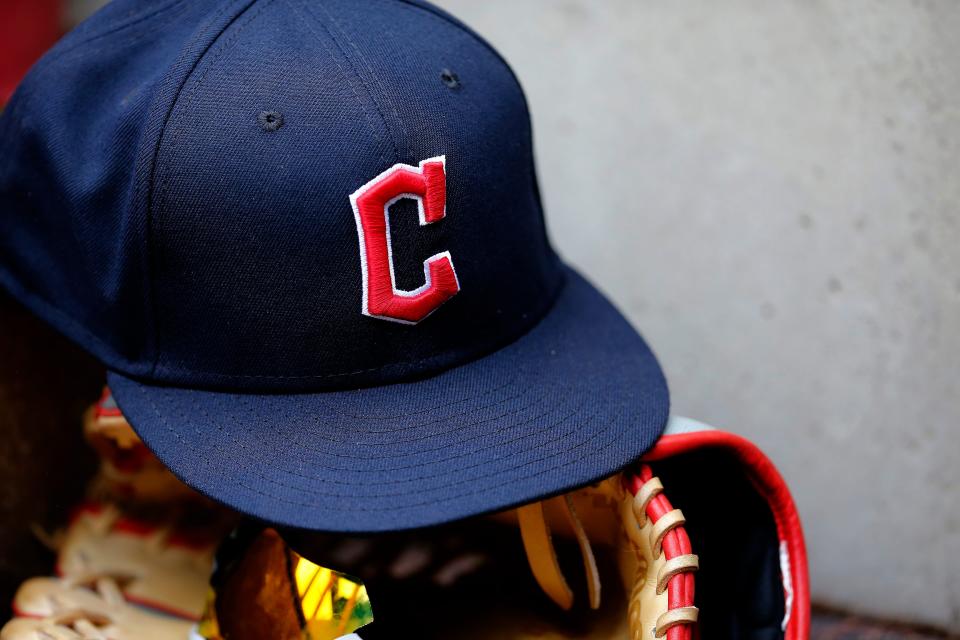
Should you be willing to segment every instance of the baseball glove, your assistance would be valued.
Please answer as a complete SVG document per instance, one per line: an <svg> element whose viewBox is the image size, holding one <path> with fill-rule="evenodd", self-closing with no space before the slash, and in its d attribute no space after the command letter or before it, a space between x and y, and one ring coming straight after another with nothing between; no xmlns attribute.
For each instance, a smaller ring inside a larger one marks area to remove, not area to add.
<svg viewBox="0 0 960 640"><path fill-rule="evenodd" d="M769 460L748 440L683 418L672 418L666 432L642 461L621 475L581 490L515 510L532 572L544 592L564 610L574 606L574 595L560 568L551 533L576 540L582 556L587 585L587 601L594 610L600 606L601 583L591 542L616 556L620 577L627 596L626 628L609 637L628 637L632 640L753 637L805 640L809 629L809 598L805 550L799 519L786 485Z"/></svg>

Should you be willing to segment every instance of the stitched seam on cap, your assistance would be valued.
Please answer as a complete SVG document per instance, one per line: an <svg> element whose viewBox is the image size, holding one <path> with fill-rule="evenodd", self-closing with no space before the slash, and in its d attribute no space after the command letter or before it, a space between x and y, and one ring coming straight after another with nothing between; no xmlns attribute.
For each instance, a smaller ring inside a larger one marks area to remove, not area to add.
<svg viewBox="0 0 960 640"><path fill-rule="evenodd" d="M287 4L296 14L304 19L304 24L317 38L333 61L339 71L346 79L359 105L363 111L366 124L375 141L377 137L377 130L373 123L369 108L361 97L354 83L349 80L351 75L363 84L362 78L355 71L347 72L338 58L342 57L349 62L342 50L337 44L335 39L326 24L319 20L314 15L308 16L298 9L294 2L287 0ZM321 25L326 33L326 37L317 31L312 22L316 22ZM339 57L331 48L330 42L341 52ZM386 162L386 158L381 154L380 158L382 162ZM384 127L389 137L389 130L384 122ZM392 145L395 152L397 145ZM382 122L383 115L379 114ZM367 91L369 96L369 89L364 87Z"/></svg>
<svg viewBox="0 0 960 640"><path fill-rule="evenodd" d="M625 426L621 425L618 429L614 426L622 417L622 412L617 412L608 418L603 428L595 432L587 438L558 451L546 455L505 469L497 469L495 473L483 474L470 479L475 482L497 477L510 472L554 458L557 458L588 445L599 436L613 431L616 436L593 451L593 458L600 458L600 453L608 449L619 441ZM530 479L541 472L537 472L525 476L509 479L501 483L452 496L442 497L419 503L381 507L365 508L352 506L341 510L346 513L359 511L398 510L410 509L429 504L446 502L493 490L520 480ZM182 438L173 430L169 421L142 387L137 388L147 400L157 418L175 438L183 442ZM277 495L265 492L238 481L240 485L261 495L271 497L290 504L313 508L325 506L317 502L305 502L289 500ZM249 471L270 483L304 493L317 493L313 491L291 485L269 478L258 471L256 467L249 467ZM194 424L182 411L174 408L173 412L181 425ZM490 435L494 436L517 426L513 425L495 429ZM583 459L573 459L553 470L581 463ZM235 437L227 436L230 441L243 449L247 447ZM422 493L422 489L416 489L403 495L418 495ZM435 474L422 479L437 478L446 474ZM556 437L553 442L559 442L567 437ZM203 458L205 464L209 464L209 459ZM535 450L528 448L527 453Z"/></svg>
<svg viewBox="0 0 960 640"><path fill-rule="evenodd" d="M151 18L178 7L183 8L183 0L174 0L174 1L138 18L126 23L121 24L103 33L95 34L88 38L72 44L63 50L53 49L37 61L34 68L40 73L44 72L46 67L66 57L71 53L93 41L115 34L133 27ZM36 83L22 83L16 89L17 100L9 103L5 110L12 115L15 111L14 107L33 99ZM131 33L124 35L126 39L119 42L113 42L112 46L122 46L135 42L139 36L140 30L136 30ZM17 117L18 122L23 118ZM168 20L175 16L168 16Z"/></svg>
<svg viewBox="0 0 960 640"><path fill-rule="evenodd" d="M602 428L586 439L571 446L506 469L497 469L495 473L474 477L473 482L481 482L490 478L495 478L522 468L537 464L569 454L576 450L589 445L600 435L613 431L614 437L591 452L595 459L620 441L623 428L614 431L611 427L620 417L619 413L611 417ZM401 511L429 505L450 502L493 490L541 475L543 471L537 470L532 473L518 478L509 478L502 482L451 496L442 496L411 504L379 505L375 507L363 507L352 504L340 510L341 513L380 511ZM249 490L291 504L304 507L319 508L329 506L318 502L306 502L293 500L257 489L238 481L240 485ZM262 479L282 487L295 490L305 494L313 493L312 491L284 483L267 477L254 468L250 469ZM555 473L561 469L584 462L582 458L576 458L551 469ZM415 487L407 495L421 495L425 489ZM435 474L436 479L447 474Z"/></svg>
<svg viewBox="0 0 960 640"><path fill-rule="evenodd" d="M46 62L56 60L82 46L134 26L176 6L183 3L185 0L173 0L173 1L121 23L103 32L92 34L73 43L69 47L51 52L51 55L46 58Z"/></svg>
<svg viewBox="0 0 960 640"><path fill-rule="evenodd" d="M442 22L447 25L453 27L470 36L490 52L508 71L516 84L522 91L522 87L517 76L505 58L488 42L471 28L465 24L454 18L445 14L436 8L431 6L418 4L409 0L395 0L397 3L406 8L414 11L418 10L424 14ZM524 101L526 104L526 99L524 95Z"/></svg>
<svg viewBox="0 0 960 640"><path fill-rule="evenodd" d="M373 455L366 451L363 455L352 455L309 446L294 437L292 441L298 449L287 452L290 458L306 462L306 458L296 454L309 451L327 458L341 458L351 460L363 460L396 461L401 458L427 453L441 452L449 448L449 442L434 447L422 447L418 444L414 450L402 454ZM541 398L519 409L448 428L444 431L406 440L389 440L391 445L420 443L441 436L446 436L500 420L516 417L543 405L549 401ZM546 418L554 419L549 427L531 431L527 430L518 439L546 434L582 411L582 406L578 405L565 413L557 414L552 406L532 416L511 423L509 429L526 426ZM430 461L391 467L379 466L377 470L387 472L402 471L455 460L463 456L457 455L444 458L432 457ZM459 445L501 433L505 428L468 436L460 434L455 442ZM337 441L327 438L336 445L347 445L352 444L362 447L374 448L385 443L379 442L351 442L344 440ZM309 465L330 471L347 472L355 470L355 462L352 467L334 467L313 461ZM508 440L472 449L471 453L489 450L514 441ZM303 430L304 435L309 439L317 437L317 432ZM299 476L309 479L322 479L318 476ZM355 483L338 481L334 483L350 485ZM553 438L545 440L544 445L553 442ZM583 423L566 435L577 431ZM409 481L400 479L396 483ZM439 419L436 424L443 423ZM365 435L365 431L357 435ZM560 420L554 420L561 415ZM590 419L596 414L591 414Z"/></svg>
<svg viewBox="0 0 960 640"><path fill-rule="evenodd" d="M107 364L116 367L130 367L135 361L105 341L41 294L18 284L17 288L31 299L31 306L38 307L37 314L49 316L50 322L59 328L52 319L57 318L64 328L64 332L76 336L79 343L83 338L96 345L99 357ZM105 31L91 34L63 49L55 49L40 59L35 66L36 70L42 73L44 68L64 58L78 49L98 40L130 29L162 14L183 8L184 0L174 0L120 23ZM4 131L11 126L21 126L23 111L34 98L34 83L21 83L15 98L11 100L1 121ZM149 232L149 211L144 232L145 251L149 252L148 238ZM146 327L143 338L145 343L140 347L149 354L148 333L151 327ZM140 30L125 34L124 44L134 41ZM149 261L144 269L144 282L149 283ZM149 301L144 313L148 318L153 315ZM171 15L164 18L168 21L176 16ZM70 208L63 202L64 211ZM44 315L39 309L47 310Z"/></svg>
<svg viewBox="0 0 960 640"><path fill-rule="evenodd" d="M404 454L383 455L373 458L379 460L395 460L401 457L419 456L426 453L447 452L455 451L465 443L486 438L492 442L446 457L432 457L427 461L423 460L399 466L387 467L378 464L376 473L392 473L414 469L422 470L426 467L443 464L503 447L530 438L535 440L540 448L570 439L594 423L597 412L584 412L582 403L563 414L552 414L542 413L529 418L465 437L458 437L455 443L446 442L433 448L407 447L414 450ZM357 473L363 476L365 472L359 471L355 462L348 467L329 466L316 458L310 458L297 454L304 450L303 443L293 437L294 449L284 453L307 469L321 469L332 472L337 478L326 478L322 475L306 475L295 471L283 470L286 474L306 480L322 482L326 484L346 486L370 486L369 480L348 481L341 478L344 473ZM384 486L423 481L435 478L437 474L426 473L421 475L385 480L378 483L378 489ZM324 460L329 457L350 458L354 460L371 460L364 456L352 456L306 448L321 455ZM485 460L474 464L458 465L458 474L490 464ZM234 443L256 436L248 429L237 436L225 435ZM330 497L350 497L344 494L311 491L314 495ZM531 431L528 426L546 417L546 425ZM570 428L558 433L558 428L575 418ZM389 494L378 492L377 496L400 497L407 492ZM207 414L195 402L193 407L207 419ZM463 483L458 481L445 484L445 488ZM363 447L376 448L379 444L364 444ZM450 431L429 436L449 435ZM551 432L550 437L537 439Z"/></svg>
<svg viewBox="0 0 960 640"><path fill-rule="evenodd" d="M410 11L419 12L458 30L468 35L491 53L505 68L512 77L521 97L526 113L530 113L529 103L518 77L511 66L498 50L466 24L434 7L417 3L410 0L394 0L402 7ZM531 150L529 172L535 190L532 196L535 201L536 207L543 216L543 207L538 185L533 150L533 138L532 123L528 117L527 135L529 146ZM549 237L545 217L541 224L544 242L550 247Z"/></svg>
<svg viewBox="0 0 960 640"><path fill-rule="evenodd" d="M384 113L374 96L372 88L359 71L355 63L338 40L342 39L351 44L345 33L338 26L334 18L321 1L318 5L328 18L328 22L318 19L311 9L306 9L313 15L316 22L322 26L329 35L331 40L342 56L350 66L354 76L361 82L380 119L395 154L395 159L400 160L400 155L398 145L392 134L391 130Z"/></svg>
<svg viewBox="0 0 960 640"><path fill-rule="evenodd" d="M444 458L380 470L393 472L411 469L420 469L429 464L447 463L476 455L530 438L535 438L555 429L575 416L582 418L570 429L536 444L539 449L571 438L585 427L591 424L597 413L583 415L577 410L564 415L557 420L533 432L525 431L525 427L543 415L485 433L458 440L457 445L484 438L494 440L513 431L520 434ZM437 474L424 474L382 481L377 484L377 497L401 497L409 495L409 491L396 491L389 493L382 491L384 486L405 484L433 480ZM328 479L321 476L310 476L293 471L283 470L286 474L309 481L346 486L354 486L370 488L370 482L366 480L352 482L339 479ZM316 460L306 461L301 457L296 458L304 462L305 468L320 468L335 472L336 475L355 470L356 466L349 468L320 465ZM310 490L311 495L338 498L360 497L355 493L338 493ZM470 470L488 466L489 462L485 460L469 464L458 465L458 474ZM458 475L458 479L443 484L443 489L474 482L478 477L463 478ZM447 451L452 448L448 442L443 446L411 452L410 456L439 451ZM381 459L394 459L389 456L381 456ZM442 487L435 487L431 490L437 490ZM488 477L481 474L479 478ZM353 459L361 459L360 455Z"/></svg>
<svg viewBox="0 0 960 640"><path fill-rule="evenodd" d="M80 344L80 346L104 362L109 368L118 368L122 365L130 366L131 361L112 346L108 344L78 321L38 293L20 283L18 278L4 267L0 265L0 288L7 292L10 296L60 333ZM84 344L84 340L89 341L90 344Z"/></svg>
<svg viewBox="0 0 960 640"><path fill-rule="evenodd" d="M148 184L147 218L145 232L147 282L149 286L150 314L152 318L154 337L153 343L154 353L151 375L155 374L161 355L159 321L155 292L155 263L160 257L159 247L152 251L152 229L155 218L154 213L154 199L152 195L153 188L157 187L156 182L160 152L168 126L180 100L183 90L206 55L218 42L221 36L242 17L246 16L248 10L259 0L251 0L220 29L198 55L178 86L164 119L152 158L151 174ZM165 203L169 178L168 169L156 193L158 205ZM208 64L212 65L230 46L242 31L242 27L224 43ZM231 3L222 7L206 24L210 25L219 19L233 4ZM209 66L204 72L185 97L190 99L209 70ZM265 0L255 13L246 20L245 26L274 0ZM171 146L174 146L183 127L177 126L172 132Z"/></svg>
<svg viewBox="0 0 960 640"><path fill-rule="evenodd" d="M392 112L396 122L400 128L404 141L410 141L410 135L401 117L395 104L384 90L375 71L358 47L338 21L322 3L318 5L345 41L356 53L356 58L366 69L371 79L371 85L376 85L377 92L374 92L372 86L367 85L368 92L373 102L377 104L377 98L381 96L385 104ZM390 129L382 110L378 108L389 133ZM398 146L394 144L395 151L400 159ZM358 77L362 77L358 71Z"/></svg>

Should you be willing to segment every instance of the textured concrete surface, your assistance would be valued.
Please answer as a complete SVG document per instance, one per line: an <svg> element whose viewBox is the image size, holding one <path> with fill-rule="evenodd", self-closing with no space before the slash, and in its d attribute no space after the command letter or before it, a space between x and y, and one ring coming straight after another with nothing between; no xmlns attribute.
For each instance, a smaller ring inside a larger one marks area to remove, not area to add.
<svg viewBox="0 0 960 640"><path fill-rule="evenodd" d="M958 638L935 630L873 621L831 611L814 611L810 639L815 640L929 640Z"/></svg>
<svg viewBox="0 0 960 640"><path fill-rule="evenodd" d="M916 620L960 630L960 182L960 2L829 2L643 2L635 0L444 0L440 3L485 34L509 58L532 102L540 175L553 238L565 256L602 286L650 340L669 374L676 412L745 434L773 456L792 486L807 529L815 597L822 602L887 618Z"/></svg>

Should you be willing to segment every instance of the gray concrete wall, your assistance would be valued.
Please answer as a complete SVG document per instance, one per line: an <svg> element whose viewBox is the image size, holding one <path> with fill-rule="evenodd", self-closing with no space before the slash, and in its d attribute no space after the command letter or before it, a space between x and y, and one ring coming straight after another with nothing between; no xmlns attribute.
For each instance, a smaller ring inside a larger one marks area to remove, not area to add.
<svg viewBox="0 0 960 640"><path fill-rule="evenodd" d="M777 1L444 0L440 3L479 30L511 60L532 105L540 175L552 236L564 256L600 284L650 340L671 380L675 411L750 436L775 459L793 488L808 535L814 594L818 601L887 617L923 621L960 630L960 175L960 2Z"/></svg>

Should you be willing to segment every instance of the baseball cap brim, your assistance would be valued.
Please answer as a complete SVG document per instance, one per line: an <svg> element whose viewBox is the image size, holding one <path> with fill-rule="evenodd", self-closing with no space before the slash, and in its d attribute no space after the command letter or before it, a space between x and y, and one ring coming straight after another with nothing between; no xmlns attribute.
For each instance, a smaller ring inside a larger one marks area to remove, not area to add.
<svg viewBox="0 0 960 640"><path fill-rule="evenodd" d="M335 532L374 532L427 526L511 507L583 486L612 474L634 461L658 439L668 419L669 395L661 369L643 339L594 287L568 267L565 286L548 314L522 338L489 355L423 380L347 391L291 394L243 394L154 386L111 371L107 380L121 410L150 449L186 484L240 512L285 526Z"/></svg>

